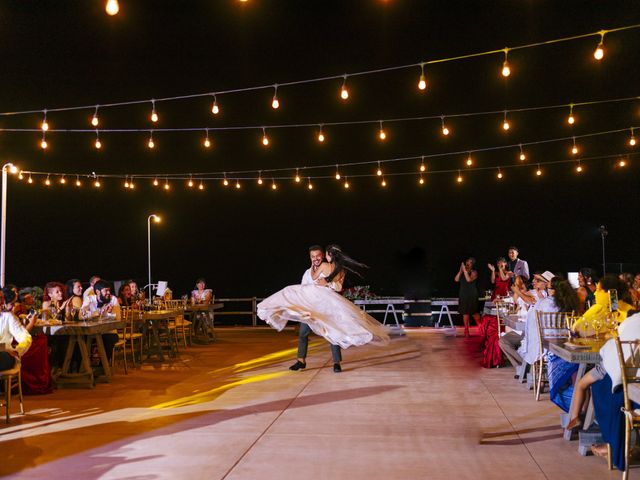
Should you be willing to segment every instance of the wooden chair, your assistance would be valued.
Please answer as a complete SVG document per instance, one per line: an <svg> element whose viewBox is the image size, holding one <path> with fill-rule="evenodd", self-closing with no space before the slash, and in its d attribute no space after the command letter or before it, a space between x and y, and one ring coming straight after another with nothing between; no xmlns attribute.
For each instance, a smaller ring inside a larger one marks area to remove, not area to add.
<svg viewBox="0 0 640 480"><path fill-rule="evenodd" d="M11 391L14 384L14 380L17 382L21 414L24 414L23 397L21 379L21 365L19 360L16 360L14 367L8 370L0 371L0 378L4 383L4 387L5 399L4 397L6 423L8 424L10 419L10 412L9 414L11 399Z"/></svg>
<svg viewBox="0 0 640 480"><path fill-rule="evenodd" d="M185 319L184 316L184 309L185 303L181 300L170 300L165 302L165 308L168 309L180 312L176 317L173 323L175 327L176 341L177 343L177 335L181 335L185 349L187 346L187 331L189 338L189 347L192 343L192 322Z"/></svg>
<svg viewBox="0 0 640 480"><path fill-rule="evenodd" d="M632 430L636 430L636 444L638 441L638 436L640 433L640 410L634 409L633 404L629 397L629 385L633 383L640 383L640 339L628 341L620 340L618 336L614 336L620 366L624 397L624 405L621 409L625 416L625 469L623 473L623 480L627 480L629 473L629 463L631 455L631 434ZM611 456L609 452L609 465L611 462Z"/></svg>
<svg viewBox="0 0 640 480"><path fill-rule="evenodd" d="M140 311L135 310L130 307L121 307L121 313L122 319L125 323L124 331L120 338L129 343L133 366L135 367L136 363L135 356L135 343L137 339L139 342L139 358L142 363L143 345L143 334L136 330L135 320Z"/></svg>
<svg viewBox="0 0 640 480"><path fill-rule="evenodd" d="M125 374L128 374L127 361L126 355L127 345L126 339L124 337L127 328L118 328L117 332L119 339L114 345L112 350L111 361L111 366L112 370L114 369L116 354L117 351L122 350L123 356L124 370Z"/></svg>
<svg viewBox="0 0 640 480"><path fill-rule="evenodd" d="M546 377L548 362L547 357L544 353L545 343L563 340L567 340L570 336L570 328L574 319L574 312L546 312L536 311L536 320L539 337L538 342L540 358L532 364L534 384L534 393L537 402L539 400L543 382L549 382L543 378Z"/></svg>

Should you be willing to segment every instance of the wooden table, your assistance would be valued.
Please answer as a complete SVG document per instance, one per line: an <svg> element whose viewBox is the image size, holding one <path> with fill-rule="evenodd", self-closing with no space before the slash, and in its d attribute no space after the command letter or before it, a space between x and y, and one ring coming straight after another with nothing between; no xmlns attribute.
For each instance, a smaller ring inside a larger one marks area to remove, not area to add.
<svg viewBox="0 0 640 480"><path fill-rule="evenodd" d="M224 303L214 303L210 304L190 304L185 307L184 313L189 315L190 320L193 324L195 338L194 341L199 340L199 343L205 343L207 344L216 339L214 327L214 311L224 307ZM198 315L198 313L206 313L206 315Z"/></svg>
<svg viewBox="0 0 640 480"><path fill-rule="evenodd" d="M109 316L102 318L98 317L80 322L67 322L59 325L41 324L36 324L36 328L41 329L47 335L64 335L69 337L61 374L56 381L59 386L70 385L94 387L96 379L91 365L90 358L91 345L95 340L106 383L110 381L112 374L102 339L102 334L111 332L116 329L124 327L124 322L116 320L114 316ZM77 344L81 353L81 364L79 373L70 373L70 367L74 349Z"/></svg>
<svg viewBox="0 0 640 480"><path fill-rule="evenodd" d="M159 330L166 329L169 342L169 356L174 358L177 354L177 346L175 343L174 338L169 332L168 324L171 320L176 318L180 313L176 310L151 310L142 312L141 320L144 322L143 330L145 337L149 332L149 346L147 353L146 360L150 360L153 355L157 356L158 360L163 361L165 360L162 347L159 336Z"/></svg>
<svg viewBox="0 0 640 480"><path fill-rule="evenodd" d="M568 348L563 344L566 342L556 343L549 342L549 351L566 361L572 363L576 363L579 365L574 386L578 381L584 376L587 364L599 364L601 361L599 351L606 340L594 340L588 343L589 348L579 349ZM583 426L583 430L588 430L593 422L594 416L593 401L591 398ZM561 426L565 426L570 420L567 414L561 414ZM564 429L564 439L568 441L571 439L571 431ZM581 455L587 455L587 450L580 444L578 450ZM570 411L573 409L576 399L574 387L574 392L572 396Z"/></svg>

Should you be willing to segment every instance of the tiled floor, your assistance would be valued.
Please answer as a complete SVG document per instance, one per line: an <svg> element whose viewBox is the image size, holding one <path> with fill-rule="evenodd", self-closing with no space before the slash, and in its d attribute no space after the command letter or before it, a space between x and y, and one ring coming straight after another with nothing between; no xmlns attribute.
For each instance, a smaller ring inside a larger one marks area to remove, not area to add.
<svg viewBox="0 0 640 480"><path fill-rule="evenodd" d="M559 425L559 410L546 399L536 403L530 390L513 380L512 368L487 370L478 367L475 341L422 331L394 338L389 348L365 347L344 351L344 373L333 374L328 346L322 339L315 340L305 371L291 372L286 369L295 356L296 336L292 329L280 333L267 329L220 329L217 344L188 348L176 363L146 365L92 390L59 390L50 395L26 397L27 416L15 416L9 426L0 425L0 474L13 478L246 479L369 479L592 479L620 478L620 471L609 472L603 459L578 456L576 442L564 442Z"/></svg>

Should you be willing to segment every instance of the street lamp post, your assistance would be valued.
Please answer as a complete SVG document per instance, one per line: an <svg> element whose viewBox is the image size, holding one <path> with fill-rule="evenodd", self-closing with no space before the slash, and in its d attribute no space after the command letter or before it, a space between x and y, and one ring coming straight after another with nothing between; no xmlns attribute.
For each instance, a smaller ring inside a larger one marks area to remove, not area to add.
<svg viewBox="0 0 640 480"><path fill-rule="evenodd" d="M155 223L159 223L162 219L158 215L153 214L149 215L147 220L148 246L148 275L149 297L149 303L152 299L152 293L151 270L151 220L153 219Z"/></svg>
<svg viewBox="0 0 640 480"><path fill-rule="evenodd" d="M17 173L17 167L11 163L6 163L2 168L2 205L1 222L0 245L0 287L5 287L6 249L6 212L7 190L7 168L12 173Z"/></svg>
<svg viewBox="0 0 640 480"><path fill-rule="evenodd" d="M603 273L603 277L606 273L606 267L605 246L605 238L608 234L608 232L605 226L601 225L599 229L601 235L602 245L602 255Z"/></svg>

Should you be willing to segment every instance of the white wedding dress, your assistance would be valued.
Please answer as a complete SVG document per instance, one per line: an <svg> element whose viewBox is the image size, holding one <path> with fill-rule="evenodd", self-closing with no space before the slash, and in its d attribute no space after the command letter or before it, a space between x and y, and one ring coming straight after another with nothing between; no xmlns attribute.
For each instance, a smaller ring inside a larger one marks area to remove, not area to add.
<svg viewBox="0 0 640 480"><path fill-rule="evenodd" d="M354 304L329 288L313 284L288 286L265 299L257 305L257 316L275 329L281 331L288 321L306 323L314 333L323 337L331 343L345 349L351 346L359 346L370 343L385 345L389 342L388 329Z"/></svg>

